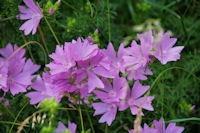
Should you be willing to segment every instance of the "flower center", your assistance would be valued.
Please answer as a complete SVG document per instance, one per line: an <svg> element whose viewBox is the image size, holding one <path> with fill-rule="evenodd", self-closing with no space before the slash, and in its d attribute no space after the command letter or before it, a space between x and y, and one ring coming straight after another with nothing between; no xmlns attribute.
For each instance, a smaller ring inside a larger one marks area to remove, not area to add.
<svg viewBox="0 0 200 133"><path fill-rule="evenodd" d="M143 56L142 56L139 61L141 62L141 64L145 65L146 63L146 58Z"/></svg>
<svg viewBox="0 0 200 133"><path fill-rule="evenodd" d="M117 96L117 93L114 91L112 89L109 93L109 96L113 98Z"/></svg>
<svg viewBox="0 0 200 133"><path fill-rule="evenodd" d="M116 108L116 106L117 105L113 104L107 109L110 111Z"/></svg>
<svg viewBox="0 0 200 133"><path fill-rule="evenodd" d="M130 105L134 105L134 101L136 101L132 98L128 100L128 104Z"/></svg>
<svg viewBox="0 0 200 133"><path fill-rule="evenodd" d="M164 51L161 53L166 54L167 53L166 50L162 50Z"/></svg>

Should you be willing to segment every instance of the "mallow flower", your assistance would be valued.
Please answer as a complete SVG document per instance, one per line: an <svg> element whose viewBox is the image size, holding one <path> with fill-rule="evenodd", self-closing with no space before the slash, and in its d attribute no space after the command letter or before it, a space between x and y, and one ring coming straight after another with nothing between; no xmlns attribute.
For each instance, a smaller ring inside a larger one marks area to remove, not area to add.
<svg viewBox="0 0 200 133"><path fill-rule="evenodd" d="M22 49L17 52L10 58L10 57L14 52L14 51L18 49L17 45L14 46L14 50L9 42L5 49L4 48L0 49L0 54L4 57L0 59L3 60L7 62L8 69L6 86L1 88L4 90L2 91L6 92L9 90L11 91L12 95L18 94L20 92L26 92L26 88L30 85L31 85L31 81L34 76L31 74L33 74L41 67L32 63L34 62L32 62L29 58L26 62L24 57L25 51L26 50Z"/></svg>
<svg viewBox="0 0 200 133"><path fill-rule="evenodd" d="M163 33L165 34L160 34L160 36L156 36L158 37L154 39L158 41L156 43L155 41L154 48L155 52L153 52L153 55L163 64L165 64L170 61L175 61L179 59L180 59L180 52L183 50L184 46L179 46L173 47L175 44L177 40L176 38L169 38L171 37L167 34L169 33Z"/></svg>
<svg viewBox="0 0 200 133"><path fill-rule="evenodd" d="M105 122L110 126L112 122L115 118L117 112L117 108L120 103L120 99L121 101L122 99L127 96L125 95L128 85L125 78L121 77L115 77L113 80L113 86L111 85L109 80L105 78L102 79L103 82L105 87L101 90L95 90L93 91L96 95L98 98L102 100L102 103L98 102L99 103L93 103L92 105L95 110L94 116L96 115L103 114L99 121L101 123Z"/></svg>
<svg viewBox="0 0 200 133"><path fill-rule="evenodd" d="M105 55L100 51L98 51L97 55L85 61L82 61L78 62L78 67L83 70L83 72L87 74L88 78L88 89L89 93L93 91L96 88L104 88L104 85L102 81L99 77L100 76L107 78L114 78L114 74L113 71L110 71L111 69L110 65L108 64L109 62L105 57Z"/></svg>
<svg viewBox="0 0 200 133"><path fill-rule="evenodd" d="M100 123L104 123L105 122L110 126L113 120L115 120L116 115L117 111L117 104L113 103L103 103L99 102L97 103L93 103L92 105L95 110L95 113L93 115L95 116L100 114L104 114L103 115L99 120Z"/></svg>
<svg viewBox="0 0 200 133"><path fill-rule="evenodd" d="M57 128L56 129L55 131L54 129L54 133L65 133L67 129L68 131L69 129L70 133L75 133L76 131L77 125L75 123L71 123L68 119L68 128L66 128L66 126L61 122L59 122L59 124Z"/></svg>
<svg viewBox="0 0 200 133"><path fill-rule="evenodd" d="M63 90L61 89L54 86L56 85L52 84L52 83L49 79L50 76L52 76L46 73L43 73L43 79L38 75L35 81L31 84L31 89L32 87L35 91L30 92L25 95L26 97L30 98L30 104L35 104L39 103L39 104L47 98L51 99L52 98L54 97L58 103L61 99L63 95L62 96Z"/></svg>
<svg viewBox="0 0 200 133"><path fill-rule="evenodd" d="M139 133L159 133L159 132L157 132L157 129L154 128L150 128L146 123L144 124L144 128L141 127L141 125L138 130L139 130ZM129 130L129 133L135 133L135 130L133 129L132 130ZM160 133L161 133L161 132Z"/></svg>
<svg viewBox="0 0 200 133"><path fill-rule="evenodd" d="M107 47L107 49L103 50L103 53L107 56L108 60L112 63L109 63L113 66L111 66L114 71L115 71L116 75L120 74L118 73L120 72L124 73L125 71L125 67L123 66L124 62L123 58L122 58L125 54L126 51L124 51L124 45L122 44L120 44L117 54L117 56L115 50L112 44L113 43L109 43Z"/></svg>
<svg viewBox="0 0 200 133"><path fill-rule="evenodd" d="M77 61L84 61L89 59L94 56L98 53L98 46L95 44L90 44L88 40L86 38L85 40L78 38L78 40L77 41L73 40L72 42L65 42L64 47L62 46L57 46L56 49L55 53L52 53L50 56L53 60L54 61L47 65L46 66L50 68L51 71L49 72L52 74L56 74L62 72L66 72L71 68L75 66Z"/></svg>
<svg viewBox="0 0 200 133"><path fill-rule="evenodd" d="M157 129L157 133L182 133L184 129L184 127L182 127L176 126L176 123L170 123L167 127L166 129L165 126L165 122L163 118L162 117L159 121L155 120L153 122L154 127L155 125L155 129Z"/></svg>
<svg viewBox="0 0 200 133"><path fill-rule="evenodd" d="M151 103L154 98L154 96L147 96L141 97L149 88L151 86L142 86L139 81L136 81L134 84L133 88L132 89L132 93L130 93L130 88L128 91L126 100L125 104L121 104L119 107L120 112L121 111L127 109L130 105L131 112L133 115L137 115L139 107L143 107L141 108L152 111L154 110L151 104ZM141 114L142 115L143 115L142 111Z"/></svg>
<svg viewBox="0 0 200 133"><path fill-rule="evenodd" d="M52 6L49 11L49 13L51 16L54 12L54 10Z"/></svg>
<svg viewBox="0 0 200 133"><path fill-rule="evenodd" d="M142 45L139 45L135 42L137 41L132 41L131 45L132 46L126 49L128 55L124 56L124 66L127 67L127 70L136 70L141 67L146 67L147 63L151 61L149 57L151 53L151 51L153 47L153 40L152 31L149 31L143 34L138 34L137 36L139 37L141 44Z"/></svg>
<svg viewBox="0 0 200 133"><path fill-rule="evenodd" d="M124 94L123 94L126 88L127 86L128 88L128 84L125 78L123 77L117 77L113 79L113 87L110 82L107 78L102 78L102 79L104 86L105 87L100 90L95 90L93 91L97 97L103 101L103 102L110 103L117 103L124 98Z"/></svg>
<svg viewBox="0 0 200 133"><path fill-rule="evenodd" d="M151 70L150 70L148 66L144 67L140 67L136 70L127 70L128 75L127 76L128 80L133 80L131 79L138 80L147 80L146 74L147 75L152 75L153 74Z"/></svg>
<svg viewBox="0 0 200 133"><path fill-rule="evenodd" d="M8 70L7 63L3 58L0 58L0 90L2 88L6 88L7 86L7 79L8 75L6 74L8 74Z"/></svg>
<svg viewBox="0 0 200 133"><path fill-rule="evenodd" d="M32 30L32 34L35 34L37 30L37 28L41 19L43 18L43 13L42 15L41 10L39 6L40 5L36 5L33 0L23 0L24 2L28 7L29 8L27 8L23 6L18 6L20 12L22 12L16 17L22 20L27 20L20 28L20 30L23 30L25 35L28 35Z"/></svg>

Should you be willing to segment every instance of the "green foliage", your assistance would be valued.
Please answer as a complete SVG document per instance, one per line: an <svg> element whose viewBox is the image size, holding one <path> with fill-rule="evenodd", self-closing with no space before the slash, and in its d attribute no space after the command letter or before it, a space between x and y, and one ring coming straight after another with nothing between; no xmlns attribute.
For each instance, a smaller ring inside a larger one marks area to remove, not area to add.
<svg viewBox="0 0 200 133"><path fill-rule="evenodd" d="M40 132L41 133L54 133L54 131L55 129L49 126L47 128L45 125L45 128L44 126Z"/></svg>
<svg viewBox="0 0 200 133"><path fill-rule="evenodd" d="M59 103L56 102L55 98L48 99L48 98L44 100L41 104L40 108L46 110L44 111L49 111L51 115L58 113L57 112L58 106L59 108Z"/></svg>

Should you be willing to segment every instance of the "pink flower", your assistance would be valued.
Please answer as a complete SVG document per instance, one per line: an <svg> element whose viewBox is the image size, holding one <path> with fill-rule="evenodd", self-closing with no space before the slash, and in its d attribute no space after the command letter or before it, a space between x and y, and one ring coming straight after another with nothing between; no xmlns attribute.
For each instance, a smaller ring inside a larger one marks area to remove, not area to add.
<svg viewBox="0 0 200 133"><path fill-rule="evenodd" d="M8 107L9 105L9 101L8 100L4 102L5 107Z"/></svg>
<svg viewBox="0 0 200 133"><path fill-rule="evenodd" d="M182 127L176 126L176 123L170 123L166 129L165 128L165 123L163 118L162 118L158 121L154 120L153 123L153 124L155 127L156 130L157 128L157 133L162 133L160 132L165 133L179 133L183 132L184 128L185 127Z"/></svg>
<svg viewBox="0 0 200 133"><path fill-rule="evenodd" d="M7 92L10 88L12 95L18 94L20 92L26 92L26 88L31 84L31 80L32 80L33 76L32 74L36 72L40 67L41 66L36 65L35 66L29 58L25 63L25 58L23 57L25 53L25 50L23 49L19 50L14 56L7 61L8 65L7 83L6 87L3 87L4 92ZM5 49L4 48L0 49L0 54L5 58L1 58L1 60L7 60L11 55L14 51L18 49L17 45L14 46L14 50L9 42Z"/></svg>
<svg viewBox="0 0 200 133"><path fill-rule="evenodd" d="M77 125L75 123L71 123L68 119L68 127L71 133L75 133L76 131Z"/></svg>
<svg viewBox="0 0 200 133"><path fill-rule="evenodd" d="M110 64L109 66L107 59L106 61L105 56L101 51L98 51L97 55L85 61L82 61L78 62L78 67L82 70L86 72L88 76L88 88L89 92L91 92L96 88L104 88L104 85L102 81L98 76L100 76L108 78L114 78L114 76L111 70Z"/></svg>
<svg viewBox="0 0 200 133"><path fill-rule="evenodd" d="M32 88L37 91L34 91L30 92L25 95L25 96L30 98L30 104L35 104L40 103L47 98L51 99L51 98L55 97L56 101L59 102L61 100L62 96L62 89L55 87L54 84L51 83L51 81L49 81L49 76L51 75L44 73L43 74L43 78L42 80L40 76L37 76L37 79L32 83L31 88Z"/></svg>
<svg viewBox="0 0 200 133"><path fill-rule="evenodd" d="M196 106L197 105L193 105L190 109L190 111L194 110Z"/></svg>
<svg viewBox="0 0 200 133"><path fill-rule="evenodd" d="M0 58L0 88L6 88L7 86L7 80L8 74L7 76L8 72L8 68L7 63L5 60L6 59Z"/></svg>
<svg viewBox="0 0 200 133"><path fill-rule="evenodd" d="M120 102L120 100L124 98L124 94L123 93L126 88L124 87L128 87L128 84L125 78L123 77L119 78L121 77L117 77L113 79L113 86L111 85L109 80L105 78L102 79L104 86L105 87L100 90L95 90L93 91L99 99L100 99L104 102L109 103L115 103Z"/></svg>
<svg viewBox="0 0 200 133"><path fill-rule="evenodd" d="M61 2L61 0L58 0L59 5Z"/></svg>
<svg viewBox="0 0 200 133"><path fill-rule="evenodd" d="M59 122L59 124L55 131L53 132L58 133L64 133L67 129L65 125L61 122ZM75 123L71 123L68 119L68 128L70 132L71 133L75 133L76 131L77 125Z"/></svg>
<svg viewBox="0 0 200 133"><path fill-rule="evenodd" d="M123 73L125 72L125 68L123 64L124 64L124 62L123 58L122 58L125 53L124 49L124 45L122 44L120 44L117 55L116 54L115 50L112 44L113 43L109 43L106 50L103 50L103 52L107 57L110 62L111 66L111 67L113 70L114 72L115 70L116 75L119 75L119 71L121 71Z"/></svg>
<svg viewBox="0 0 200 133"><path fill-rule="evenodd" d="M52 6L49 11L49 13L51 16L54 12L54 10Z"/></svg>
<svg viewBox="0 0 200 133"><path fill-rule="evenodd" d="M139 81L136 81L132 89L132 93L130 95L130 90L128 90L127 99L126 103L124 105L120 105L119 108L120 111L124 110L128 108L130 105L131 112L133 115L137 115L138 111L138 107L140 107L140 106L144 109L152 111L154 110L152 106L151 107L151 103L154 98L154 96L150 96L140 97L142 95L149 89L149 86L142 86ZM143 113L140 114L143 115Z"/></svg>
<svg viewBox="0 0 200 133"><path fill-rule="evenodd" d="M98 30L97 28L95 31L95 32L97 35L99 31Z"/></svg>
<svg viewBox="0 0 200 133"><path fill-rule="evenodd" d="M159 133L159 132L157 132L157 130L155 128L150 128L146 123L144 124L144 128L142 129L142 127L139 127L139 133ZM135 133L135 130L133 129L132 130L129 130L129 133ZM161 132L160 132L161 133Z"/></svg>
<svg viewBox="0 0 200 133"><path fill-rule="evenodd" d="M123 56L124 61L124 65L127 69L127 71L134 70L136 70L141 67L146 67L147 63L151 60L149 58L150 52L150 50L146 51L146 49L143 49L142 45L138 45L135 41L132 41L131 47L127 49L127 51L128 55Z"/></svg>
<svg viewBox="0 0 200 133"><path fill-rule="evenodd" d="M161 38L160 41L156 42L158 43L154 45L155 52L153 52L153 55L163 64L165 64L170 61L175 61L179 59L180 59L180 52L183 50L184 46L179 46L173 47L177 40L176 38L169 38L171 37L167 34L169 33L164 33L166 34L162 34L160 38Z"/></svg>
<svg viewBox="0 0 200 133"><path fill-rule="evenodd" d="M50 55L50 56L53 60L54 61L47 65L51 70L51 74L56 74L60 72L67 72L68 70L76 65L76 62L80 61L84 61L89 59L94 56L98 53L98 46L94 44L92 46L87 39L85 40L81 40L79 37L77 41L73 40L72 42L67 42L65 43L64 48L59 46L56 47L56 52Z"/></svg>
<svg viewBox="0 0 200 133"><path fill-rule="evenodd" d="M131 79L138 80L147 80L147 77L144 75L152 75L153 74L151 70L150 70L148 66L144 67L140 67L136 70L131 70L127 71L128 73L128 77L127 75L128 80L133 80Z"/></svg>
<svg viewBox="0 0 200 133"><path fill-rule="evenodd" d="M100 123L107 122L108 125L111 125L112 122L115 118L117 111L117 107L119 103L120 105L120 100L127 96L125 95L124 94L128 86L128 83L127 83L125 78L121 77L115 77L113 80L113 86L111 85L109 80L105 78L102 79L103 83L104 83L104 87L101 91L95 90L93 91L97 96L99 98L104 102L102 103L93 103L92 105L95 110L94 117L95 115L104 114L100 119L99 121Z"/></svg>
<svg viewBox="0 0 200 133"><path fill-rule="evenodd" d="M149 56L153 47L153 39L152 32L150 29L149 31L143 34L138 34L137 36L139 37L141 44L142 45L139 45L135 42L137 41L132 41L131 47L127 48L126 52L127 50L128 55L124 56L124 66L127 67L127 70L136 70L141 67L146 67L147 63L151 61L150 60Z"/></svg>
<svg viewBox="0 0 200 133"><path fill-rule="evenodd" d="M99 122L102 123L106 122L109 126L110 126L112 122L115 118L117 111L117 106L116 104L112 104L111 102L111 104L105 103L93 103L92 105L95 110L94 116L101 114L102 114L104 115L100 118Z"/></svg>
<svg viewBox="0 0 200 133"><path fill-rule="evenodd" d="M43 16L40 10L39 5L37 7L36 4L32 1L34 0L23 0L24 2L28 7L28 8L23 7L25 6L18 6L19 10L20 10L21 14L18 15L19 19L24 20L29 20L25 22L20 28L20 30L24 30L24 34L27 35L32 31L32 34L35 34L37 30L37 28L39 24L40 20Z"/></svg>

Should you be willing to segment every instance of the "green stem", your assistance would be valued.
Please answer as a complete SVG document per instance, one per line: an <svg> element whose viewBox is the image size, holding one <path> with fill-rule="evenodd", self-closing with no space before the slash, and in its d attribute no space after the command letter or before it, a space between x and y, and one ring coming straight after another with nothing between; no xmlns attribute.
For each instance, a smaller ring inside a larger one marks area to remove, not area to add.
<svg viewBox="0 0 200 133"><path fill-rule="evenodd" d="M0 22L3 22L8 20L15 19L17 17L15 16L10 16L12 17L4 18L0 19Z"/></svg>
<svg viewBox="0 0 200 133"><path fill-rule="evenodd" d="M59 46L61 46L60 42L58 40L57 35L56 37L55 33L52 28L46 17L43 15L46 22L53 35Z"/></svg>
<svg viewBox="0 0 200 133"><path fill-rule="evenodd" d="M18 113L16 117L15 118L15 119L11 127L10 132L11 133L12 133L12 130L15 124L14 123L16 123L17 120L19 116L23 110L28 104L30 102L27 102L21 109Z"/></svg>
<svg viewBox="0 0 200 133"><path fill-rule="evenodd" d="M170 70L177 69L182 70L188 73L198 80L200 81L200 78L198 77L194 74L189 71L185 70L184 68L178 67L174 66L176 67L171 67L164 70L159 74L151 85L150 89L147 91L150 92L150 91L155 85L157 81L159 81L161 76L165 73Z"/></svg>
<svg viewBox="0 0 200 133"><path fill-rule="evenodd" d="M107 6L108 14L107 12L108 20L108 32L109 38L109 42L111 42L111 33L110 20L110 11L109 4L109 0L107 0Z"/></svg>
<svg viewBox="0 0 200 133"><path fill-rule="evenodd" d="M166 123L176 122L180 122L191 121L200 121L200 118L196 117L190 117L192 118L188 118L176 119L167 121Z"/></svg>
<svg viewBox="0 0 200 133"><path fill-rule="evenodd" d="M93 125L88 111L86 104L84 104L85 106L86 111L87 115L90 125L91 129L92 129L92 133L95 133Z"/></svg>
<svg viewBox="0 0 200 133"><path fill-rule="evenodd" d="M82 132L85 133L84 128L83 121L82 112L79 104L79 111L81 122Z"/></svg>
<svg viewBox="0 0 200 133"><path fill-rule="evenodd" d="M161 92L162 102L161 113L162 119L163 117L164 111L163 113L164 109L164 89L162 85Z"/></svg>
<svg viewBox="0 0 200 133"><path fill-rule="evenodd" d="M79 98L78 109L80 115L81 123L82 130L81 133L85 133L84 128L83 120L82 113L80 105L81 100L80 95L79 93L79 97L78 100Z"/></svg>
<svg viewBox="0 0 200 133"><path fill-rule="evenodd" d="M31 50L29 46L27 44L26 48L27 47L29 53L32 60L35 65L36 63L36 62L34 58ZM27 42L22 32L20 33L22 33L22 37L25 43L27 43Z"/></svg>

